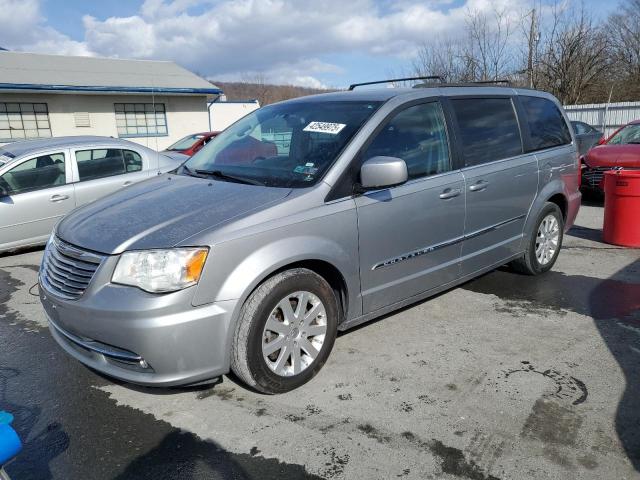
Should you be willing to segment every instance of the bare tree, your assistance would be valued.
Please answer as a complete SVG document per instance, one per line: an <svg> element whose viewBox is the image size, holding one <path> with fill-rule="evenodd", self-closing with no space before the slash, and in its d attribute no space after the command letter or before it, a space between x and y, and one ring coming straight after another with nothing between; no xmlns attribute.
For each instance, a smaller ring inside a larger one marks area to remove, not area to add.
<svg viewBox="0 0 640 480"><path fill-rule="evenodd" d="M509 76L513 71L513 58L510 46L510 42L513 32L513 22L505 9L494 8L489 14L479 11L471 11L467 13L466 23L469 40L467 46L466 59L473 67L473 77L477 80L497 80Z"/></svg>
<svg viewBox="0 0 640 480"><path fill-rule="evenodd" d="M504 9L494 9L489 13L468 10L465 25L465 33L459 37L437 37L423 44L419 49L412 62L411 68L414 73L420 75L438 75L448 82L464 82L482 80L496 80L510 76L513 71L513 57L510 46L513 29L513 21Z"/></svg>
<svg viewBox="0 0 640 480"><path fill-rule="evenodd" d="M425 76L434 75L439 76L446 82L457 82L474 80L474 61L469 61L468 54L468 49L465 44L465 40L448 37L437 37L432 40L422 44L412 62L411 69L413 74L420 76Z"/></svg>
<svg viewBox="0 0 640 480"><path fill-rule="evenodd" d="M640 96L640 0L628 0L620 6L619 12L611 15L607 20L606 27L610 42L612 55L612 73L614 77L611 82L617 83L615 91L617 100L637 100Z"/></svg>
<svg viewBox="0 0 640 480"><path fill-rule="evenodd" d="M595 25L582 6L577 10L556 5L552 25L546 36L537 72L540 77L539 86L553 93L563 103L570 104L579 102L590 89L603 80L604 73L607 68L607 55L608 39L602 30Z"/></svg>

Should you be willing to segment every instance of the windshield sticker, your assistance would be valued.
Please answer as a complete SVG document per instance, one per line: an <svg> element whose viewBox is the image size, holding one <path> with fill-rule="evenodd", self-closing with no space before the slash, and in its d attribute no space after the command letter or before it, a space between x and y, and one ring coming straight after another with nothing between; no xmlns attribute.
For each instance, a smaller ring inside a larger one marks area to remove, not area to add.
<svg viewBox="0 0 640 480"><path fill-rule="evenodd" d="M294 170L295 174L296 173L308 175L314 175L318 170L318 168L316 168L312 167L307 165L300 165L295 167Z"/></svg>
<svg viewBox="0 0 640 480"><path fill-rule="evenodd" d="M346 124L323 122L310 122L303 130L307 132L312 132L325 133L329 134L336 135L346 126Z"/></svg>

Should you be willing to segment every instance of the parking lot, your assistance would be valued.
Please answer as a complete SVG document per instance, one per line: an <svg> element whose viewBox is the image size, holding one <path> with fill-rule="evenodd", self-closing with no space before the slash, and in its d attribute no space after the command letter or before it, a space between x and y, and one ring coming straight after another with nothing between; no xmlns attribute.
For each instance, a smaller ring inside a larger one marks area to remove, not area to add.
<svg viewBox="0 0 640 480"><path fill-rule="evenodd" d="M327 365L312 382L288 394L270 397L253 393L228 378L214 388L180 389L145 389L117 383L88 370L62 352L49 335L34 287L42 249L0 257L0 408L14 412L15 425L26 444L23 453L6 469L15 479L72 478L263 478L428 478L497 479L640 478L640 252L601 243L602 205L587 202L564 242L564 248L553 271L539 277L526 277L501 269L424 302L340 335Z"/></svg>

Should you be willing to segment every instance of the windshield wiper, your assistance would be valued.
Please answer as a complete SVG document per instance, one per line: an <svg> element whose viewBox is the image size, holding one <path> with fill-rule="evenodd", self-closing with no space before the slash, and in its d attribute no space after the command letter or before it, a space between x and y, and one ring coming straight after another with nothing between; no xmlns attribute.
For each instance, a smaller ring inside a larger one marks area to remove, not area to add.
<svg viewBox="0 0 640 480"><path fill-rule="evenodd" d="M192 171L190 168L183 164L182 167L186 173L190 176L192 176L198 178L203 178L198 175L196 175L196 172Z"/></svg>
<svg viewBox="0 0 640 480"><path fill-rule="evenodd" d="M196 169L195 172L199 174L211 176L222 180L231 181L239 183L253 185L264 186L264 183L260 182L260 181L243 177L226 174L219 170L214 170Z"/></svg>

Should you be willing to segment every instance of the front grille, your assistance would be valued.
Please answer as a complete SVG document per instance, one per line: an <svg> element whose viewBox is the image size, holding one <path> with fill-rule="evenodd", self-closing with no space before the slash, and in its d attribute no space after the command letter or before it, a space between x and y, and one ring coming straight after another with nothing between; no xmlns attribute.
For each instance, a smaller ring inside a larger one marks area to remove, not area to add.
<svg viewBox="0 0 640 480"><path fill-rule="evenodd" d="M583 172L583 177L584 183L590 187L599 187L605 172L614 169L611 167L597 167L593 168L586 168Z"/></svg>
<svg viewBox="0 0 640 480"><path fill-rule="evenodd" d="M88 286L95 272L105 257L74 246L52 236L45 250L40 271L40 280L46 290L55 295L67 299L74 300L80 297Z"/></svg>
<svg viewBox="0 0 640 480"><path fill-rule="evenodd" d="M601 187L601 182L604 176L605 172L612 170L630 170L634 171L639 169L635 168L609 167L597 167L593 168L587 168L582 172L583 179L583 183L591 187Z"/></svg>

